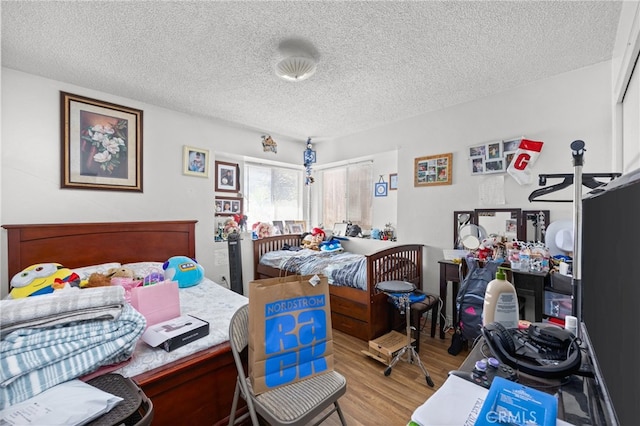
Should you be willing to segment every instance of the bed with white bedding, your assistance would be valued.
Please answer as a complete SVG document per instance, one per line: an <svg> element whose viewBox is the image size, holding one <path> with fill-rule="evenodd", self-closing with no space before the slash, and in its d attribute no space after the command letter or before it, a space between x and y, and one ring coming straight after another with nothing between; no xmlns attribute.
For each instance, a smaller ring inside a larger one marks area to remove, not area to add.
<svg viewBox="0 0 640 426"><path fill-rule="evenodd" d="M228 327L231 316L239 306L247 303L247 299L205 278L199 285L179 290L182 313L197 316L210 323L210 335L170 352L150 347L140 340L137 344L129 362L115 366L117 372L132 378L154 403L154 425L197 424L226 424L231 408L236 377L236 370L228 339ZM181 221L2 225L7 237L7 275L3 278L7 284L16 273L31 265L39 263L58 263L74 270L91 265L91 269L95 269L94 265L118 264L134 269L156 264L177 255L195 258L195 220ZM238 415L247 408L240 406Z"/></svg>

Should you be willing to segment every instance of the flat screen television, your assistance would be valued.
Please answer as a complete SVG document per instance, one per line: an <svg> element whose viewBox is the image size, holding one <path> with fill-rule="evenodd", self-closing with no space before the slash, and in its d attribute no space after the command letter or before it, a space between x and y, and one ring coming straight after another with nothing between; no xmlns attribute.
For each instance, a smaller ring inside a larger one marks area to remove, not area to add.
<svg viewBox="0 0 640 426"><path fill-rule="evenodd" d="M620 425L638 424L640 417L640 218L640 169L609 182L600 193L584 195L582 203L582 247L581 251L582 323L592 347L592 356L599 374L602 388L609 397Z"/></svg>

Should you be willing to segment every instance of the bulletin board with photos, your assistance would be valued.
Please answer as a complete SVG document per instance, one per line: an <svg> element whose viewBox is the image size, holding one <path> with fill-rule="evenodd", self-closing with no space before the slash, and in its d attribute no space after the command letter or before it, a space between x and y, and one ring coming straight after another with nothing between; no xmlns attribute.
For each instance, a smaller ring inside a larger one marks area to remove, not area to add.
<svg viewBox="0 0 640 426"><path fill-rule="evenodd" d="M437 155L414 158L414 187L441 185L450 185L452 182L452 153L446 153Z"/></svg>
<svg viewBox="0 0 640 426"><path fill-rule="evenodd" d="M509 165L513 159L523 137L493 141L486 143L470 146L468 152L471 174L476 175L498 173L502 173L506 172Z"/></svg>

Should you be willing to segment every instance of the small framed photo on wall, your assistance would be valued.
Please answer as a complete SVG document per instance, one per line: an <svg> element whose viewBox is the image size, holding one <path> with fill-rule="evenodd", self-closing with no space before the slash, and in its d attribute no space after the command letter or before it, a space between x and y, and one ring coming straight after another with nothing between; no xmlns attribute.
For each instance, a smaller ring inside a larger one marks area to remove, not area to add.
<svg viewBox="0 0 640 426"><path fill-rule="evenodd" d="M394 173L389 175L389 190L397 190L398 188L398 177L397 173Z"/></svg>
<svg viewBox="0 0 640 426"><path fill-rule="evenodd" d="M242 198L238 197L215 197L215 211L217 215L228 215L241 214L243 211L242 202Z"/></svg>
<svg viewBox="0 0 640 426"><path fill-rule="evenodd" d="M239 164L219 161L215 161L215 171L216 175L215 182L215 192L239 192L240 187L239 184Z"/></svg>
<svg viewBox="0 0 640 426"><path fill-rule="evenodd" d="M472 157L471 159L470 157L472 175L481 174L485 173L485 161L484 157Z"/></svg>
<svg viewBox="0 0 640 426"><path fill-rule="evenodd" d="M485 173L500 173L505 171L504 163L504 159L500 158L498 159L485 161Z"/></svg>
<svg viewBox="0 0 640 426"><path fill-rule="evenodd" d="M209 151L207 150L196 148L188 146L184 146L183 151L183 174L193 176L203 177L207 178L209 175L209 168L208 164L209 160Z"/></svg>
<svg viewBox="0 0 640 426"><path fill-rule="evenodd" d="M522 138L515 138L517 139L505 140L503 143L503 150L504 154L517 151L521 142Z"/></svg>
<svg viewBox="0 0 640 426"><path fill-rule="evenodd" d="M486 158L486 146L487 145L483 144L481 145L473 146L469 148L469 158L478 157Z"/></svg>
<svg viewBox="0 0 640 426"><path fill-rule="evenodd" d="M502 157L502 141L495 141L497 142L492 142L487 144L487 160L493 160L498 159Z"/></svg>

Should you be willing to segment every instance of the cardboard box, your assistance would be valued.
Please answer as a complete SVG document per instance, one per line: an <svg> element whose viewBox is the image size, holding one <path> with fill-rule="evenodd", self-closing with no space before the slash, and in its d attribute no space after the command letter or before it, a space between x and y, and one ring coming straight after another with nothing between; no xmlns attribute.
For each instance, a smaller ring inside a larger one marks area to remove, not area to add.
<svg viewBox="0 0 640 426"><path fill-rule="evenodd" d="M209 334L209 323L196 317L189 315L184 315L154 325L148 328L142 335L142 340L153 347L157 347L161 345L165 351L170 352L191 342L206 336Z"/></svg>
<svg viewBox="0 0 640 426"><path fill-rule="evenodd" d="M393 358L407 343L407 335L396 331L392 331L374 340L369 341L369 351L365 353L367 355L384 363L389 364ZM416 340L412 338L411 341L412 343Z"/></svg>

